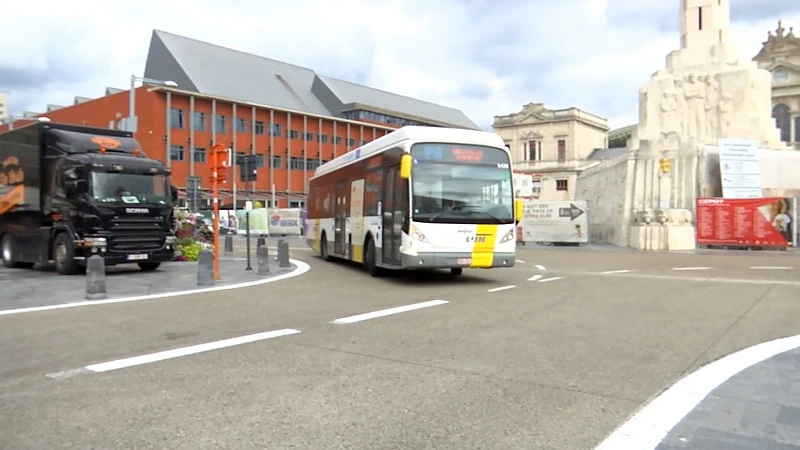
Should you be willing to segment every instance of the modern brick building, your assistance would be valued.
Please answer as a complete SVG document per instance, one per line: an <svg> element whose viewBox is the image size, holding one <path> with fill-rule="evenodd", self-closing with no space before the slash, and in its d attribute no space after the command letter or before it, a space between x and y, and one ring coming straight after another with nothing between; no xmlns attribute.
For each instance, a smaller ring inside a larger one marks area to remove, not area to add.
<svg viewBox="0 0 800 450"><path fill-rule="evenodd" d="M184 191L189 176L199 177L204 188L209 186L209 173L206 163L207 149L218 143L235 150L237 155L258 154L258 182L248 183L251 199L269 201L274 186L278 206L299 206L304 199L308 180L318 165L404 125L423 125L478 129L477 125L458 110L320 75L310 69L155 30L152 37L144 75L145 84L134 89L134 120L129 119L131 91L108 88L105 96L94 99L76 97L73 105L64 107L50 105L44 114L53 121L134 130L148 156L162 159L171 166L174 184ZM223 203L232 204L232 168L228 178L231 189L222 192ZM245 183L237 182L237 204L242 205L245 195ZM178 87L163 85L164 81L174 82ZM0 125L0 133L9 128ZM17 120L15 127L25 122Z"/></svg>

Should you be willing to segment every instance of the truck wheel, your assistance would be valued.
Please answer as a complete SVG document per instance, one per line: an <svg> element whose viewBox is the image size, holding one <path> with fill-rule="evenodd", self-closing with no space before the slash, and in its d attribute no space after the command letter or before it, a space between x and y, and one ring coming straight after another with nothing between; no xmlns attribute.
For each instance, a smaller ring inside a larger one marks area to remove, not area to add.
<svg viewBox="0 0 800 450"><path fill-rule="evenodd" d="M365 260L365 264L368 271L372 277L377 277L381 276L383 272L382 268L378 267L375 262L376 255L376 251L374 243L371 238L367 240Z"/></svg>
<svg viewBox="0 0 800 450"><path fill-rule="evenodd" d="M73 243L68 234L63 232L56 235L52 245L52 255L56 270L60 275L71 275L78 272L78 267L74 258L74 248Z"/></svg>
<svg viewBox="0 0 800 450"><path fill-rule="evenodd" d="M2 237L2 239L0 242L0 259L2 259L4 265L9 268L31 268L35 265L32 263L26 263L15 261L13 251L12 240L11 235L7 234Z"/></svg>
<svg viewBox="0 0 800 450"><path fill-rule="evenodd" d="M138 265L142 271L147 272L153 271L159 268L161 264L160 262L140 262L142 263L138 263Z"/></svg>

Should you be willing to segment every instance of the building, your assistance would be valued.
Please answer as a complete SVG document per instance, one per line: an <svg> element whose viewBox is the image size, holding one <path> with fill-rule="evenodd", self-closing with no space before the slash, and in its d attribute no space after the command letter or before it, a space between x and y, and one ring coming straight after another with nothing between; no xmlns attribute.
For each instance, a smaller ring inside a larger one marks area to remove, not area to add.
<svg viewBox="0 0 800 450"><path fill-rule="evenodd" d="M0 90L0 124L8 117L10 113L8 107L8 97L6 93Z"/></svg>
<svg viewBox="0 0 800 450"><path fill-rule="evenodd" d="M130 91L108 88L104 96L96 99L77 97L70 106L50 105L45 115L53 121L132 130L148 155L166 161L173 171L173 183L184 192L190 177L199 177L202 187L209 188L209 175L206 153L216 143L235 150L236 159L248 154L257 155L258 181L246 183L236 181L236 203L241 207L246 196L267 202L275 192L277 206L299 206L304 201L308 180L319 165L404 125L424 125L476 129L480 128L459 110L316 74L310 69L155 30L152 36L144 74L145 85ZM232 168L228 178L231 187L221 193L223 206L232 204L234 175Z"/></svg>
<svg viewBox="0 0 800 450"><path fill-rule="evenodd" d="M791 27L787 33L780 21L775 32L768 32L768 39L762 43L762 48L754 58L760 68L768 70L772 73L772 114L780 131L781 140L788 143L796 149L800 151L800 37L795 36Z"/></svg>
<svg viewBox="0 0 800 450"><path fill-rule="evenodd" d="M533 174L532 196L547 200L567 200L574 199L574 186L579 172L585 168L587 156L596 148L605 148L607 144L608 123L607 119L591 114L574 107L557 110L546 109L542 103L529 103L519 112L501 116L495 116L493 125L495 132L503 138L510 150L515 171Z"/></svg>

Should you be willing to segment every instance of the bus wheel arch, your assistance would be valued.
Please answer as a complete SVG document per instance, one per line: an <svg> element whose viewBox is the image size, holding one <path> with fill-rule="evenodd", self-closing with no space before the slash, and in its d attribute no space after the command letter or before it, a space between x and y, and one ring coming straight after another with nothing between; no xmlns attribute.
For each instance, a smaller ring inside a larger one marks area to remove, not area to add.
<svg viewBox="0 0 800 450"><path fill-rule="evenodd" d="M371 276L376 277L382 275L382 269L376 265L375 258L376 260L376 248L374 239L371 233L368 233L365 239L364 246L364 251L363 264L365 268L370 274Z"/></svg>
<svg viewBox="0 0 800 450"><path fill-rule="evenodd" d="M328 261L330 260L330 256L328 254L328 249L327 236L325 231L324 229L321 233L320 238L320 256L321 256L323 260Z"/></svg>

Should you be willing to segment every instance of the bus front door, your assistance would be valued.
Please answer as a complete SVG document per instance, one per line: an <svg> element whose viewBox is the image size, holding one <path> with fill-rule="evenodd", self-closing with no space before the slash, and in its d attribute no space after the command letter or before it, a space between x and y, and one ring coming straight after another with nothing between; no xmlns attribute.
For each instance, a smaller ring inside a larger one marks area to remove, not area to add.
<svg viewBox="0 0 800 450"><path fill-rule="evenodd" d="M348 185L343 181L336 183L336 200L334 210L334 253L338 255L346 255L347 242L346 237L347 232L346 228L349 192Z"/></svg>
<svg viewBox="0 0 800 450"><path fill-rule="evenodd" d="M399 175L399 165L386 167L383 180L382 211L382 259L384 263L395 265L401 265L401 260L400 247L402 243L403 193L403 180Z"/></svg>

